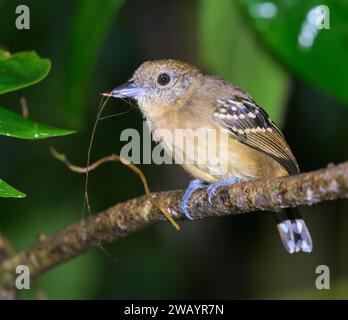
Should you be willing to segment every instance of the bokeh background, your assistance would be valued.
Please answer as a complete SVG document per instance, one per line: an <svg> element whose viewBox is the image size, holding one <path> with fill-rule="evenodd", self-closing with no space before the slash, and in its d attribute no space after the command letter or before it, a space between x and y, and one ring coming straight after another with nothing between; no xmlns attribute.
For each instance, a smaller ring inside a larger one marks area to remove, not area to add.
<svg viewBox="0 0 348 320"><path fill-rule="evenodd" d="M28 101L31 119L60 127L78 130L76 134L50 140L76 164L85 165L88 144L101 93L123 83L142 62L149 59L166 58L182 59L199 66L206 72L223 77L248 91L281 127L303 171L313 170L348 159L348 6L346 1L252 0L138 1L134 0L26 1L0 0L0 44L12 53L34 49L39 55L52 61L52 70L44 81L22 90ZM315 241L313 254L288 255L283 248L270 213L252 214L182 223L182 231L176 232L168 223L156 226L106 246L107 251L116 259L117 264L99 249L92 250L46 273L34 283L31 290L22 293L21 297L35 299L46 295L50 299L157 298L269 298L274 299L291 298L348 298L348 245L346 237L348 226L348 200L323 203L301 209ZM50 234L80 219L82 214L84 176L73 173L50 155L45 145L39 142L0 137L0 177L28 194L25 199L0 199L0 229L18 252L33 244L39 233ZM137 176L121 164L110 163L91 173L89 190L93 212L143 194L143 188ZM142 117L134 107L128 113L100 122L92 155L93 159L119 152L123 144L119 140L120 132L126 128L142 129ZM179 166L141 165L153 191L184 188L190 179ZM313 30L313 8L326 3L330 10L330 29ZM17 30L15 26L15 7L21 4L29 5L31 15L30 30ZM315 286L315 268L322 264L329 266L331 274L331 290L317 290ZM20 113L18 93L1 94L0 105ZM106 114L125 111L130 107L125 102L113 100L108 103Z"/></svg>

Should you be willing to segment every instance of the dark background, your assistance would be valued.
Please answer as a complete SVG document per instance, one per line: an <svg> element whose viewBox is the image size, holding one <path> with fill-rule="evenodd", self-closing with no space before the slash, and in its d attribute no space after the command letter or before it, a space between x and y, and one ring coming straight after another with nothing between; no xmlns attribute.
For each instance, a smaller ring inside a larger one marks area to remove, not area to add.
<svg viewBox="0 0 348 320"><path fill-rule="evenodd" d="M101 93L123 83L141 63L149 59L166 58L181 59L199 66L206 72L224 77L251 93L282 128L303 172L347 160L348 110L344 92L347 87L342 71L348 63L337 58L347 52L347 46L326 46L326 39L347 40L347 27L335 29L339 11L341 16L348 11L337 10L340 1L312 1L292 7L286 5L287 1L271 1L278 6L279 28L258 28L248 9L248 1L154 1L119 1L120 5L106 5L117 1L0 1L0 43L12 52L31 50L52 61L52 69L48 77L39 84L22 90L29 103L30 118L57 126L76 129L77 134L52 140L55 146L77 164L85 164L89 140ZM270 213L250 214L193 222L181 223L182 231L176 232L168 223L153 227L106 246L107 251L116 259L116 263L100 250L95 249L51 270L38 279L30 292L22 293L23 298L47 297L51 299L164 298L348 298L348 265L346 233L348 226L348 202L344 200L300 208L314 240L314 253L289 255L283 248ZM52 157L43 143L0 137L0 169L2 178L13 183L27 194L27 198L18 200L0 199L0 230L18 251L32 245L39 233L50 234L82 218L84 176L71 172ZM143 188L137 176L121 164L107 164L91 174L89 190L93 212L142 194ZM126 128L142 129L142 118L139 111L134 108L126 114L102 121L97 132L92 157L96 159L112 153L119 153L122 146L118 136ZM304 52L285 37L276 37L283 27L298 33L309 9L323 2L333 6L330 30L322 30L312 48ZM191 178L175 165L141 165L153 191L184 188ZM20 4L28 4L31 14L31 30L16 30L15 25L15 7ZM331 274L331 290L315 289L316 267L323 264L329 266ZM19 113L19 101L16 92L0 96L0 105ZM128 110L128 105L122 101L110 100L105 114ZM332 74L320 74L320 65L331 65ZM291 45L299 53L286 56Z"/></svg>

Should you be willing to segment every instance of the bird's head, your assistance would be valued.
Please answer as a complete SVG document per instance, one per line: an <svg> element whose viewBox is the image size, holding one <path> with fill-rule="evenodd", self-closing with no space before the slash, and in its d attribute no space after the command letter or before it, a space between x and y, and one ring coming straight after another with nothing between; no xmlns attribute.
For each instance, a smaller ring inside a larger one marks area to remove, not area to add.
<svg viewBox="0 0 348 320"><path fill-rule="evenodd" d="M124 84L114 89L109 93L104 95L111 96L117 98L131 98L135 100L143 113L147 116L154 114L161 114L171 109L180 108L180 102L184 101L187 93L192 85L201 75L200 70L190 64L177 60L167 59L163 60L148 61L144 63L136 70L131 78Z"/></svg>

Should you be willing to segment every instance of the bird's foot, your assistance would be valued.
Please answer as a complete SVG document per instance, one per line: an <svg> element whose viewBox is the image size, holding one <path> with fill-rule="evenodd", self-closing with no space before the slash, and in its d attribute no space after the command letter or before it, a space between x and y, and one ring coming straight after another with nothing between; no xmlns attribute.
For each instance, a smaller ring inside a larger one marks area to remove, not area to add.
<svg viewBox="0 0 348 320"><path fill-rule="evenodd" d="M236 177L232 177L226 180L222 180L212 184L207 188L208 200L209 204L212 205L213 198L215 197L216 192L219 187L228 185L232 185L239 182L240 180Z"/></svg>
<svg viewBox="0 0 348 320"><path fill-rule="evenodd" d="M191 196L194 191L201 188L205 188L207 185L203 183L198 179L194 179L196 180L192 180L187 188L181 201L181 209L184 213L186 217L190 220L194 219L191 217L188 204Z"/></svg>

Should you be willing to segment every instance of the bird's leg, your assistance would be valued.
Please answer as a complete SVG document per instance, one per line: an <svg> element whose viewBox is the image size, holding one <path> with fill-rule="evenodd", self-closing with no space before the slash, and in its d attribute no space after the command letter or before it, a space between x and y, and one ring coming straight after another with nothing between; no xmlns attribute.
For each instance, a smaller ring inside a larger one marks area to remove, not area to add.
<svg viewBox="0 0 348 320"><path fill-rule="evenodd" d="M235 177L231 177L231 178L224 180L219 181L215 183L209 185L208 189L207 187L208 201L210 205L212 205L212 201L215 195L216 191L219 187L228 185L232 185L239 182L240 181L239 178Z"/></svg>
<svg viewBox="0 0 348 320"><path fill-rule="evenodd" d="M196 180L192 180L187 188L181 201L181 208L185 215L189 220L192 220L193 219L190 214L188 204L192 193L198 189L207 187L207 185L198 179L194 179Z"/></svg>

